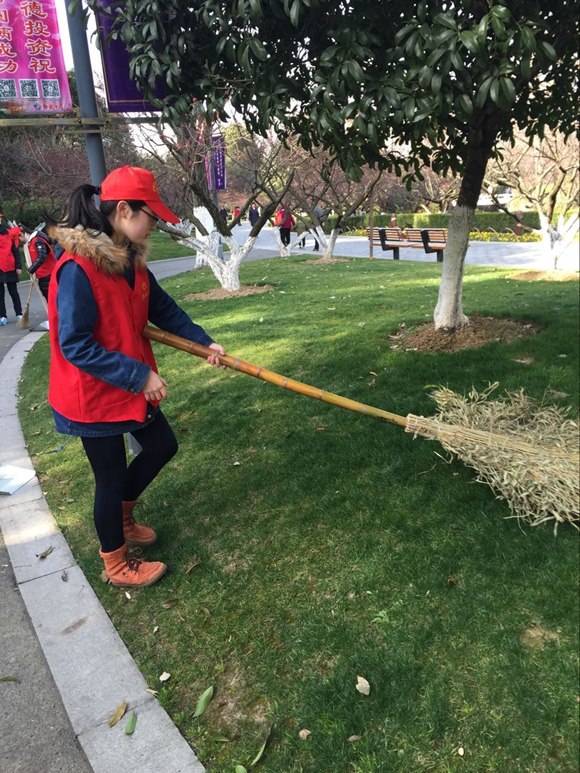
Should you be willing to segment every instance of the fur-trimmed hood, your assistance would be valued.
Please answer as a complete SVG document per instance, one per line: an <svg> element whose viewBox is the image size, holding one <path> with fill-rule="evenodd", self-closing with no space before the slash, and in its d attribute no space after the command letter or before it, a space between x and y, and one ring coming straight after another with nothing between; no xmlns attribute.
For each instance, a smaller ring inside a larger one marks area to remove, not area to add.
<svg viewBox="0 0 580 773"><path fill-rule="evenodd" d="M123 273L130 265L129 254L135 254L134 262L135 268L144 268L148 251L148 245L139 245L128 242L117 244L106 234L78 226L74 228L54 227L50 232L51 237L68 253L83 256L93 261L98 270L110 275Z"/></svg>

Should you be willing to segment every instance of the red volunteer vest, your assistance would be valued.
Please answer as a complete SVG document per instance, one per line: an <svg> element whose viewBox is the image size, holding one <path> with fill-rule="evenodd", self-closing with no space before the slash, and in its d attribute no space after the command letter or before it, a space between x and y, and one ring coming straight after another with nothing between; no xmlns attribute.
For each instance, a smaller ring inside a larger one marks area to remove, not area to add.
<svg viewBox="0 0 580 773"><path fill-rule="evenodd" d="M56 262L52 248L49 242L37 235L29 245L29 251L32 264L36 260L38 256L37 241L40 240L46 245L48 252L45 260L37 270L34 275L39 279L51 275L56 265Z"/></svg>
<svg viewBox="0 0 580 773"><path fill-rule="evenodd" d="M146 415L147 401L141 392L136 394L116 387L92 376L69 363L61 352L58 339L58 316L56 303L58 288L58 275L55 271L49 286L49 318L51 353L48 401L55 410L70 420L84 422L108 422L132 420L143 421ZM136 270L133 290L122 275L109 275L99 271L92 261L82 256L64 253L59 262L63 264L70 260L76 262L85 272L89 278L97 306L98 316L93 333L95 339L106 349L120 352L157 370L150 342L142 336L142 331L148 320L149 290L149 280L146 270Z"/></svg>
<svg viewBox="0 0 580 773"><path fill-rule="evenodd" d="M16 267L15 259L12 250L13 244L14 246L13 238L9 232L5 234L0 234L0 271L6 271L4 272L14 271Z"/></svg>

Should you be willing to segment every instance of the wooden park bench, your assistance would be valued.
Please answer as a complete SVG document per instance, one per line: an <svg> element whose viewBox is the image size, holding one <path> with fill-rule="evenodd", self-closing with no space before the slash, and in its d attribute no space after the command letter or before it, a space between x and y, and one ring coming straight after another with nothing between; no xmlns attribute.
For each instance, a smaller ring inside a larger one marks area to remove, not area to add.
<svg viewBox="0 0 580 773"><path fill-rule="evenodd" d="M408 228L404 229L387 227L383 228L367 228L368 237L373 246L380 246L383 251L393 251L393 260L399 260L399 248L412 248L423 249L426 254L437 252L437 262L443 262L444 250L447 244L447 229L441 228L429 228L425 229L415 228Z"/></svg>

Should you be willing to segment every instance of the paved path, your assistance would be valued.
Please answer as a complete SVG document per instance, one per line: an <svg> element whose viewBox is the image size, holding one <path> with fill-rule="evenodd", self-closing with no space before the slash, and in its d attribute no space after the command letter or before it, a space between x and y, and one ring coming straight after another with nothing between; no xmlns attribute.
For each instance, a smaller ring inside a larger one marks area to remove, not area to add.
<svg viewBox="0 0 580 773"><path fill-rule="evenodd" d="M12 675L19 681L0 681L0 771L8 773L114 773L121 768L125 773L199 773L204 770L156 700L145 691L145 682L74 560L47 507L36 478L16 494L0 497L0 678ZM15 464L32 470L19 425L16 407L18 380L27 352L44 333L18 329L11 315L7 326L0 329L0 420L4 439L0 447L0 464ZM546 267L539 244L471 243L466 263L540 269ZM125 699L139 712L138 733L126 737L119 726L111 730L105 722L117 700ZM337 256L368 258L368 241L362 237L339 237L335 252ZM260 236L250 257L251 261L279 256L274 229L268 228ZM193 257L150 263L153 272L159 279L193 268ZM33 293L29 320L34 331L46 316L38 295ZM569 270L578 270L578 244L574 244L562 264ZM401 259L434 261L417 250L401 250ZM42 562L35 556L50 543L57 549ZM28 282L19 286L23 303L28 294ZM241 238L250 231L245 223L234 234ZM390 259L379 253L376 258Z"/></svg>

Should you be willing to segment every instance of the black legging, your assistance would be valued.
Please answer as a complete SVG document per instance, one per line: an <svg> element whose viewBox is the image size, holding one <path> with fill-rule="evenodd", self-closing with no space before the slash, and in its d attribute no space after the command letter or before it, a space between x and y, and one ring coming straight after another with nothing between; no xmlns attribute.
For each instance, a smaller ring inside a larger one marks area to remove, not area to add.
<svg viewBox="0 0 580 773"><path fill-rule="evenodd" d="M5 301L5 285L7 288L14 307L14 311L17 316L22 314L22 306L18 291L16 282L0 282L0 317L6 317L7 315Z"/></svg>
<svg viewBox="0 0 580 773"><path fill-rule="evenodd" d="M97 533L103 552L112 552L124 544L122 517L122 501L136 500L164 466L176 454L178 447L175 436L164 415L160 411L155 420L147 426L131 433L143 448L127 468L125 447L123 435L93 438L83 437L82 443L95 477L94 520Z"/></svg>

